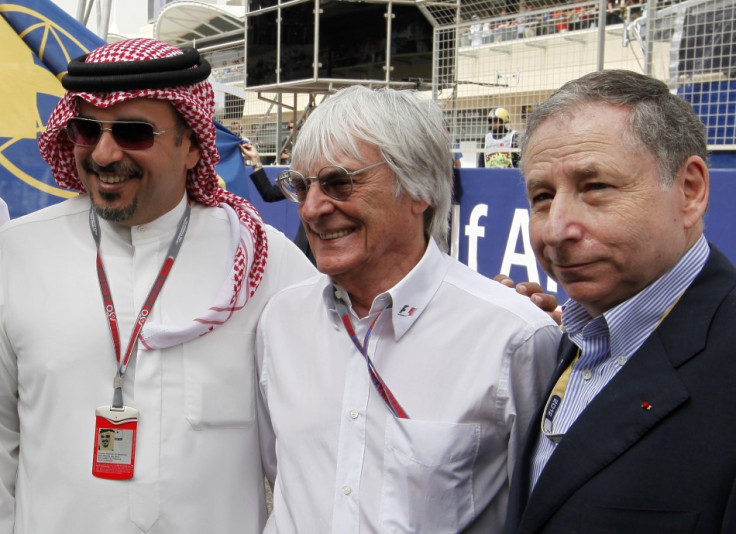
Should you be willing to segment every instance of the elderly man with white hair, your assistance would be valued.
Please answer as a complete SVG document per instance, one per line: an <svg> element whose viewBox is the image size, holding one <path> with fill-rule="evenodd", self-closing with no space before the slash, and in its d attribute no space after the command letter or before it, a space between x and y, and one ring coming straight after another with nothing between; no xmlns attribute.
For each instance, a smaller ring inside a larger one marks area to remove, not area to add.
<svg viewBox="0 0 736 534"><path fill-rule="evenodd" d="M264 310L256 339L264 413L264 460L269 478L275 481L273 510L265 532L306 533L410 532L417 533L499 532L504 522L509 483L523 431L553 367L559 333L553 321L525 297L473 271L444 252L451 200L453 159L440 108L412 92L354 87L340 91L316 108L303 125L293 150L291 168L278 178L286 196L296 202L320 275L276 294Z"/></svg>

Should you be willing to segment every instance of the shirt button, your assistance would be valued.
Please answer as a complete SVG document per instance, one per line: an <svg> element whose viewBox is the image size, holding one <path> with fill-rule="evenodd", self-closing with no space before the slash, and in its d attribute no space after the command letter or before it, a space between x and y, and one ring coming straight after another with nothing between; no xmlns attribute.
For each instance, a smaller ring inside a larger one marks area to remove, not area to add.
<svg viewBox="0 0 736 534"><path fill-rule="evenodd" d="M627 361L627 357L622 355L617 358L618 365L623 366Z"/></svg>
<svg viewBox="0 0 736 534"><path fill-rule="evenodd" d="M589 380L592 378L593 374L591 370L590 370L587 369L582 371L582 376L585 381Z"/></svg>
<svg viewBox="0 0 736 534"><path fill-rule="evenodd" d="M138 227L138 232L141 233L145 233L147 229L146 226L142 225Z"/></svg>
<svg viewBox="0 0 736 534"><path fill-rule="evenodd" d="M352 491L351 487L346 485L342 487L342 491L345 496L350 495Z"/></svg>
<svg viewBox="0 0 736 534"><path fill-rule="evenodd" d="M349 414L352 419L357 419L359 416L359 411L354 409L350 411Z"/></svg>

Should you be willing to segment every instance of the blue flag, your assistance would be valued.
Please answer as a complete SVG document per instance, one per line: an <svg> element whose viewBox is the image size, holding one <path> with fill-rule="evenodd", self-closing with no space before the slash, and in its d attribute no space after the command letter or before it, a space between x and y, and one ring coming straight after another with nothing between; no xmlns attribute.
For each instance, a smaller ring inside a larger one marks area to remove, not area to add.
<svg viewBox="0 0 736 534"><path fill-rule="evenodd" d="M239 146L242 141L241 137L233 133L219 122L215 120L216 130L216 142L221 159L217 167L217 173L222 187L240 196L249 200L248 180L243 158Z"/></svg>
<svg viewBox="0 0 736 534"><path fill-rule="evenodd" d="M0 64L4 72L0 78L0 94L4 103L0 110L0 195L8 204L11 217L17 217L74 196L75 192L61 189L56 185L50 169L40 156L37 141L55 105L64 93L60 80L71 60L106 43L49 0L0 1ZM217 169L228 189L246 191L246 175L236 136L218 123L217 141L225 143L221 154L222 160Z"/></svg>

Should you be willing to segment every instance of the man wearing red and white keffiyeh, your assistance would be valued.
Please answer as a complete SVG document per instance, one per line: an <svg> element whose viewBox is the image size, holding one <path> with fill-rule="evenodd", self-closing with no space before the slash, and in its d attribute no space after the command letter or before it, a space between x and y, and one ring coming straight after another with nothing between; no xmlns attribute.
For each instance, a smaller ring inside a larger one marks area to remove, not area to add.
<svg viewBox="0 0 736 534"><path fill-rule="evenodd" d="M253 337L261 311L270 295L315 273L312 266L288 238L264 223L251 204L217 186L213 90L207 79L211 68L194 49L180 49L153 39L133 39L103 46L71 62L62 83L68 91L55 108L38 144L59 185L79 192L78 196L5 224L0 231L0 534L33 534L45 532L97 533L102 525L111 534L191 532L261 532L266 515L258 426L256 407ZM123 406L139 411L136 430L130 430L113 416ZM97 436L101 428L115 429L114 452L97 450Z"/></svg>
<svg viewBox="0 0 736 534"><path fill-rule="evenodd" d="M236 215L240 225L238 233L233 235L237 248L231 272L215 302L198 317L176 330L152 323L145 325L140 340L146 348L163 348L199 337L226 321L233 311L242 308L258 287L267 258L267 240L260 216L249 202L220 188L217 181L216 168L219 157L215 142L216 132L213 120L214 110L214 94L210 83L206 81L175 87L147 87L152 85L144 80L141 87L108 92L70 91L62 98L49 119L46 131L40 136L39 145L42 155L52 168L56 180L62 187L81 191L86 190L79 177L73 150L74 145L67 135L66 128L69 119L78 115L79 101L85 101L95 107L105 109L130 100L143 98L169 101L195 133L200 156L198 163L186 173L186 189L190 199L208 206L220 206L227 210L232 220ZM69 73L63 83L72 87L116 87L124 76L116 72L116 80L108 81L109 75L95 72L93 65L126 62L133 68L142 61L183 57L181 50L162 42L145 39L133 39L98 48L87 56L84 62L91 69L76 76ZM152 73L156 80L163 77L161 70ZM179 68L168 73L174 77L182 72ZM133 72L131 76L141 76L140 72ZM206 79L209 68L203 74ZM243 289L245 278L248 285Z"/></svg>

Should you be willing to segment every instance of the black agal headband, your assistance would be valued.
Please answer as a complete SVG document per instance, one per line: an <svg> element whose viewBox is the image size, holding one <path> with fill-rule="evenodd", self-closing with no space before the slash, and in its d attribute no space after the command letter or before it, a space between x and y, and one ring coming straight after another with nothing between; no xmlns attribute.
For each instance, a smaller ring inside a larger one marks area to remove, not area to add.
<svg viewBox="0 0 736 534"><path fill-rule="evenodd" d="M207 79L211 71L210 63L201 58L198 50L191 48L182 48L183 54L165 58L116 62L84 63L88 55L81 56L70 61L67 74L62 77L61 83L65 90L79 92L107 92L165 88L193 84Z"/></svg>

